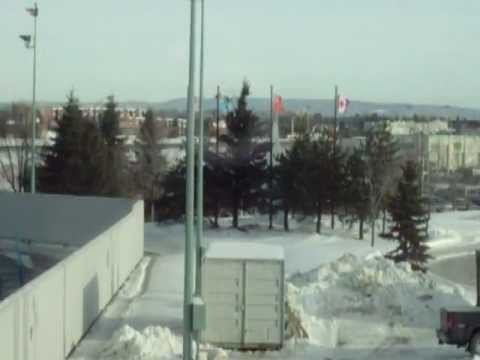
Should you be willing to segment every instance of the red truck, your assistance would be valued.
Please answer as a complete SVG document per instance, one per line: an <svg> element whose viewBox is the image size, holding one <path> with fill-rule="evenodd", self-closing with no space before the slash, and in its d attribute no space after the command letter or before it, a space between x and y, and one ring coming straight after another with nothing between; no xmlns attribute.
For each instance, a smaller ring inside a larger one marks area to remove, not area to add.
<svg viewBox="0 0 480 360"><path fill-rule="evenodd" d="M474 355L480 355L480 307L459 307L457 308L441 309L440 317L441 321L440 329L437 329L437 337L440 344L456 345L458 347L464 347Z"/></svg>

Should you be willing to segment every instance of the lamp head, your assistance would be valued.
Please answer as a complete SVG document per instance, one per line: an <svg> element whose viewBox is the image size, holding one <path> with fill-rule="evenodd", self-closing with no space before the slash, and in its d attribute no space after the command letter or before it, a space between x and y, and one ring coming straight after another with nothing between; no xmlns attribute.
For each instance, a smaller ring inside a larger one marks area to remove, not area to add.
<svg viewBox="0 0 480 360"><path fill-rule="evenodd" d="M31 35L20 35L19 37L24 41L25 45L26 48L30 48L31 46Z"/></svg>

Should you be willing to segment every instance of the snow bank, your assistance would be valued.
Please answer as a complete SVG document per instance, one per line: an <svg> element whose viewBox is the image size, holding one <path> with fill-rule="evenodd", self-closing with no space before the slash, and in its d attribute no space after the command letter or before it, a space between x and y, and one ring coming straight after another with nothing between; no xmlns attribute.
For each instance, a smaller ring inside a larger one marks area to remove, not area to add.
<svg viewBox="0 0 480 360"><path fill-rule="evenodd" d="M140 294L144 281L147 267L150 262L150 257L146 256L140 262L137 266L132 272L119 292L120 296L126 299L132 299Z"/></svg>
<svg viewBox="0 0 480 360"><path fill-rule="evenodd" d="M352 324L362 325L362 332L379 335L392 333L392 329L398 326L421 329L435 329L439 324L439 309L446 306L460 306L468 304L463 288L443 281L433 275L414 272L407 263L398 264L386 259L378 253L362 258L347 254L333 262L319 267L309 272L292 276L289 285L289 303L300 315L313 342L323 346L334 347L339 343L351 341L350 336L344 334L352 332Z"/></svg>
<svg viewBox="0 0 480 360"><path fill-rule="evenodd" d="M120 360L162 360L178 358L182 353L182 342L180 338L172 333L168 328L153 326L146 328L140 332L126 325L119 329L113 334L112 338L107 344L99 357L103 359Z"/></svg>
<svg viewBox="0 0 480 360"><path fill-rule="evenodd" d="M114 333L106 345L96 358L104 360L165 360L178 359L182 357L183 349L183 342L181 337L171 332L167 327L155 326L146 327L143 331L138 331L127 325L126 324ZM206 345L201 347L199 359L220 360L225 360L229 358L228 352L210 345ZM196 353L196 344L194 343L193 353Z"/></svg>

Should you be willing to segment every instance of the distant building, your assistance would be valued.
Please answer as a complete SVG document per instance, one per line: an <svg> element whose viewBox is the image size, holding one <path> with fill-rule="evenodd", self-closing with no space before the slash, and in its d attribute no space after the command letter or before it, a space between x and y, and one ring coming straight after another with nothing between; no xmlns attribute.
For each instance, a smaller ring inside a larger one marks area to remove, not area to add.
<svg viewBox="0 0 480 360"><path fill-rule="evenodd" d="M420 133L427 134L449 133L455 131L449 127L449 123L447 120L443 120L437 119L438 120L425 121L403 120L388 121L388 128L392 135L411 135ZM367 131L378 124L377 122L366 122L364 126L364 130Z"/></svg>
<svg viewBox="0 0 480 360"><path fill-rule="evenodd" d="M480 168L480 135L431 135L427 137L427 151L426 156L431 170L448 171L455 171L461 168Z"/></svg>

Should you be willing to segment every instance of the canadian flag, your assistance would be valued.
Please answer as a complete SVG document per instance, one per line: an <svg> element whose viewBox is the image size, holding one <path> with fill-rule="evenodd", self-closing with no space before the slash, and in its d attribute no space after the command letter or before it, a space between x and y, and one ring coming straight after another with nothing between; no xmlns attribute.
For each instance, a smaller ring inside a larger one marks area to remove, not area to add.
<svg viewBox="0 0 480 360"><path fill-rule="evenodd" d="M341 94L338 98L337 103L337 108L339 113L342 114L346 112L348 108L349 103L349 99L346 97L342 95Z"/></svg>
<svg viewBox="0 0 480 360"><path fill-rule="evenodd" d="M276 96L273 101L273 110L275 113L279 113L283 111L283 104L282 97L280 96Z"/></svg>

